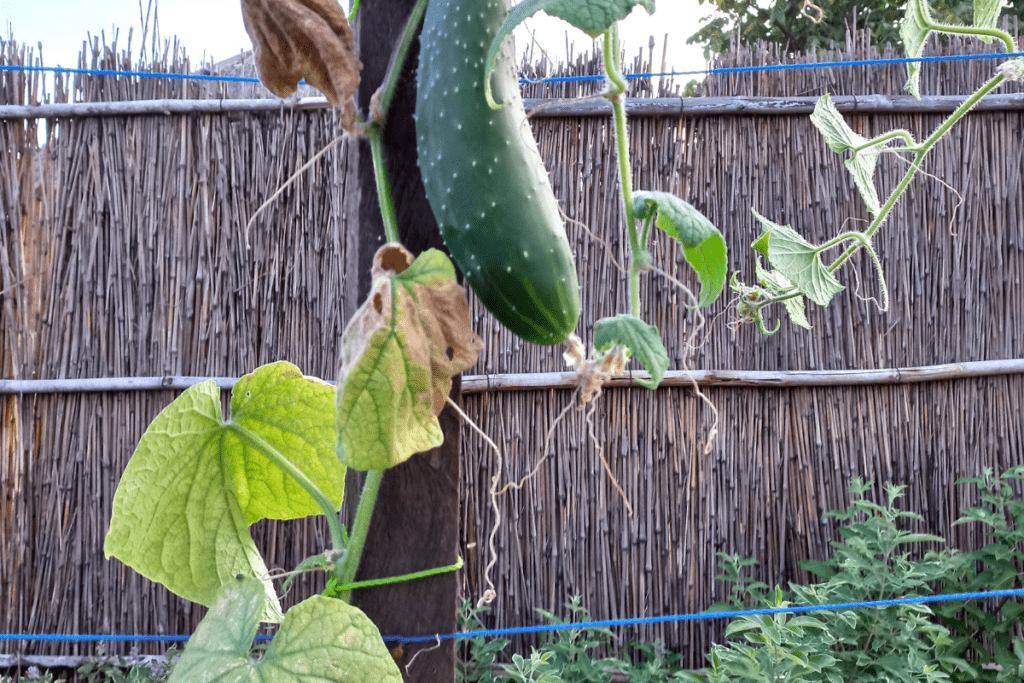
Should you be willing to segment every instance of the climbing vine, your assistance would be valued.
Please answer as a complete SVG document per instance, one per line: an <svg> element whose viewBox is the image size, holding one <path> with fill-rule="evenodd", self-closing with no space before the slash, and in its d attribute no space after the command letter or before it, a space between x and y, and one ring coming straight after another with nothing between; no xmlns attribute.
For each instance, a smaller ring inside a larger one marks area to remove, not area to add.
<svg viewBox="0 0 1024 683"><path fill-rule="evenodd" d="M332 0L242 0L246 26L254 40L261 78L279 97L291 94L302 77L322 90L339 110L345 130L370 140L388 243L374 257L370 294L344 331L337 387L281 362L257 368L234 386L228 419L222 417L219 388L211 381L191 387L160 413L145 433L118 486L104 552L185 598L210 607L174 671L172 681L401 682L401 673L366 614L349 604L369 524L383 472L444 441L437 417L445 405L453 376L474 365L482 342L472 330L464 289L456 283L456 263L481 299L503 324L529 342L568 345L567 355L579 372L584 403L600 392L603 382L634 358L650 373L640 384L656 389L668 368L668 354L657 329L640 318L641 275L655 268L648 246L655 228L677 243L701 283L691 306L704 309L717 299L727 283L728 253L721 231L678 196L632 187L617 24L638 5L653 12L654 0L526 0L507 13L503 0L419 0L384 81L365 119L351 102L360 71L347 19ZM503 40L520 21L542 9L603 40L608 99L613 109L623 214L630 252L628 311L596 322L590 354L572 333L579 316L579 286L560 217L535 142L530 135ZM874 220L863 232L845 231L815 246L796 231L753 212L763 231L751 246L759 253L753 285L731 276L738 317L768 334L767 308L781 302L793 323L806 328L805 301L825 307L844 288L835 274L857 251L864 250L876 265L883 311L889 306L885 280L872 240L936 143L987 93L1024 73L1024 60L1003 62L994 76L921 143L900 129L867 140L848 126L827 95L820 100L811 119L833 151L841 153ZM382 133L398 72L423 23L419 93L444 90L417 118L420 165L431 204L455 262L436 249L414 256L401 245L383 163ZM270 574L250 535L249 526L262 519L293 519L323 513L330 527L330 546L295 569L328 573L328 590L284 612ZM1015 47L1009 35L995 28L999 0L978 0L973 27L936 23L924 0L910 0L901 32L910 56L920 56L931 33L963 33ZM908 154L912 163L901 181L884 202L876 195L874 172L880 153ZM366 471L366 481L351 529L339 522L346 469ZM260 658L251 652L259 622L280 623L276 637ZM412 575L380 578L373 583L400 581L458 569L458 564ZM907 88L918 96L918 65L912 64Z"/></svg>

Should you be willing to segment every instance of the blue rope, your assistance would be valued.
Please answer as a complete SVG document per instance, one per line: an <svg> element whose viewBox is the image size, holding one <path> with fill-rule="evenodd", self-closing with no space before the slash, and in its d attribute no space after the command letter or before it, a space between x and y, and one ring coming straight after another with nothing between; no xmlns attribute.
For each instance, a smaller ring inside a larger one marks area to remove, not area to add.
<svg viewBox="0 0 1024 683"><path fill-rule="evenodd" d="M551 624L420 636L383 636L383 641L390 642L411 643L502 636L579 629L592 629L687 621L696 621L718 619L733 619L739 617L843 610L861 608L874 608L913 604L935 603L965 600L1024 596L1024 589L1009 589L981 592L971 592L926 596L913 596L885 600L744 610L667 615L651 617ZM70 635L48 634L0 634L0 641L98 642L103 641L129 642L134 641L186 641L191 637L186 635L151 636L147 635ZM273 636L256 636L257 641L269 640Z"/></svg>
<svg viewBox="0 0 1024 683"><path fill-rule="evenodd" d="M80 75L153 78L173 80L186 80L255 83L260 83L257 78L165 72L129 71L120 70L88 69L15 65L0 65L0 71L23 72L37 72L67 73Z"/></svg>
<svg viewBox="0 0 1024 683"><path fill-rule="evenodd" d="M784 64L742 67L735 67L693 71L647 72L626 74L625 78L631 80L664 77L748 73L793 70L892 65L915 63L950 62L1024 57L1024 52L914 57L791 64ZM100 76L126 77L227 82L256 84L260 82L257 78L230 76L138 71L129 71L12 65L0 65L0 72L45 72ZM584 75L580 76L552 77L533 79L520 79L521 84L572 83L603 81L604 75Z"/></svg>
<svg viewBox="0 0 1024 683"><path fill-rule="evenodd" d="M0 634L0 641L16 641L20 640L29 641L58 642L105 642L156 641L160 642L167 641L186 641L191 637L187 635L169 635L163 636L141 635L106 635L72 634L63 635L59 634Z"/></svg>
<svg viewBox="0 0 1024 683"><path fill-rule="evenodd" d="M672 622L735 618L749 616L802 613L900 605L1017 596L1024 596L1024 588L983 592L949 594L934 596L915 596L887 600L744 610L685 614L638 618L569 623L565 624L547 624L529 627L507 628L428 636L385 636L382 640L409 643L480 637L489 637L588 628L604 628Z"/></svg>

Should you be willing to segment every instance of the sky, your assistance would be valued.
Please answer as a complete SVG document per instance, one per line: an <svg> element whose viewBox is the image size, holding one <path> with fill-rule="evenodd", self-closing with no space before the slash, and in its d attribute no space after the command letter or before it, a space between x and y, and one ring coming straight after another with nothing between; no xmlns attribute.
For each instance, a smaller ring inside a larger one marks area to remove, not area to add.
<svg viewBox="0 0 1024 683"><path fill-rule="evenodd" d="M12 36L21 44L34 47L41 42L44 65L74 67L87 35L99 36L103 31L109 43L116 29L120 31L119 46L126 46L129 29L134 29L132 47L137 50L141 34L140 0L0 0L0 33L5 38ZM218 61L252 48L242 22L239 0L158 0L159 26L162 38L178 37L194 65L203 57ZM705 68L702 49L685 44L685 39L699 29L698 17L709 15L710 9L694 0L657 0L657 12L653 15L638 7L620 26L620 34L629 59L642 47L646 53L650 37L655 36L655 66L659 67L666 32L672 36L667 59L668 70L699 71ZM576 54L591 47L592 39L562 21L538 14L523 25L535 33L539 44L557 61L565 56L566 32L570 33ZM521 27L516 36L517 47L523 49L531 38ZM150 0L142 0L143 8ZM347 0L340 3L347 8Z"/></svg>

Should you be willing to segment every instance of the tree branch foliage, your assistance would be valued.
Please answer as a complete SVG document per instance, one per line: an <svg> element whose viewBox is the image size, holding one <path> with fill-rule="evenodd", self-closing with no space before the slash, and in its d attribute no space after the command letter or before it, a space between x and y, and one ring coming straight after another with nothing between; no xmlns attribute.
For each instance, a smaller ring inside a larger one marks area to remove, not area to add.
<svg viewBox="0 0 1024 683"><path fill-rule="evenodd" d="M764 40L777 46L782 54L791 54L812 49L818 50L845 43L847 31L854 28L870 30L872 44L882 49L889 43L900 52L904 48L898 32L907 2L888 2L884 0L778 0L768 3L751 0L698 0L709 5L715 12L700 20L706 24L686 40L688 44L704 45L705 57L727 52L736 40L745 47ZM953 24L970 24L973 18L974 0L934 0L930 4L937 21ZM1024 0L1013 0L1006 3L1004 13L1024 24Z"/></svg>

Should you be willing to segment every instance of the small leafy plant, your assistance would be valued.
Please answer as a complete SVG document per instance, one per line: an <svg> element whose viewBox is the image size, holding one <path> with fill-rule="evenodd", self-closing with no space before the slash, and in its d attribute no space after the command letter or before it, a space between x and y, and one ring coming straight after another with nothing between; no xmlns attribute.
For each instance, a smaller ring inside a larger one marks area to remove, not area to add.
<svg viewBox="0 0 1024 683"><path fill-rule="evenodd" d="M497 683L546 681L568 683L609 682L616 672L628 676L631 683L666 683L677 678L681 671L679 655L665 651L660 643L628 644L629 655L625 660L611 656L593 659L594 650L610 650L615 637L607 628L579 627L546 633L539 647L532 648L529 657L513 653L510 664L495 666L496 655L509 646L509 639L498 638L488 641L482 635L464 639L459 651L457 683ZM590 621L590 614L581 604L581 599L577 595L565 604L569 617L563 618L544 610L537 610L547 624L565 624ZM479 617L488 607L474 608L466 601L459 612L460 628L471 631L484 630Z"/></svg>
<svg viewBox="0 0 1024 683"><path fill-rule="evenodd" d="M26 671L26 675L20 676L16 679L12 677L0 675L0 683L26 683L30 682L49 683L66 683L66 679L55 679L53 674L49 672L43 672L34 666L29 666Z"/></svg>
<svg viewBox="0 0 1024 683"><path fill-rule="evenodd" d="M179 655L177 646L172 645L160 661L141 661L133 657L105 657L101 648L98 658L87 661L76 670L80 681L84 683L167 683Z"/></svg>
<svg viewBox="0 0 1024 683"><path fill-rule="evenodd" d="M494 666L497 656L511 643L509 639L500 637L489 639L483 636L474 636L457 641L456 683L494 683L498 680ZM467 600L462 605L457 614L457 621L460 632L485 630L479 616L491 609L485 605L474 607L471 601Z"/></svg>
<svg viewBox="0 0 1024 683"><path fill-rule="evenodd" d="M614 635L608 628L594 628L590 627L561 630L545 633L540 651L548 656L544 666L537 671L549 671L561 677L568 683L579 681L592 681L596 683L607 683L612 676L606 670L618 668L619 662L613 658L591 659L590 652L597 649L607 649L614 641ZM565 619L543 609L536 610L548 624L565 624L590 621L589 611L581 605L580 596L576 596L564 605L570 615Z"/></svg>
<svg viewBox="0 0 1024 683"><path fill-rule="evenodd" d="M940 579L941 593L987 591L1021 588L1024 574L1024 503L1012 489L1024 482L1024 467L1014 467L997 478L989 468L981 476L958 481L976 486L982 504L965 510L957 525L971 524L983 531L986 543L978 550L957 556L959 563ZM975 678L953 677L957 681L982 681L996 683L1024 680L1024 640L1021 629L1024 618L1024 605L1018 600L1006 596L993 605L974 601L952 601L939 604L934 608L953 638L952 652L980 664Z"/></svg>

